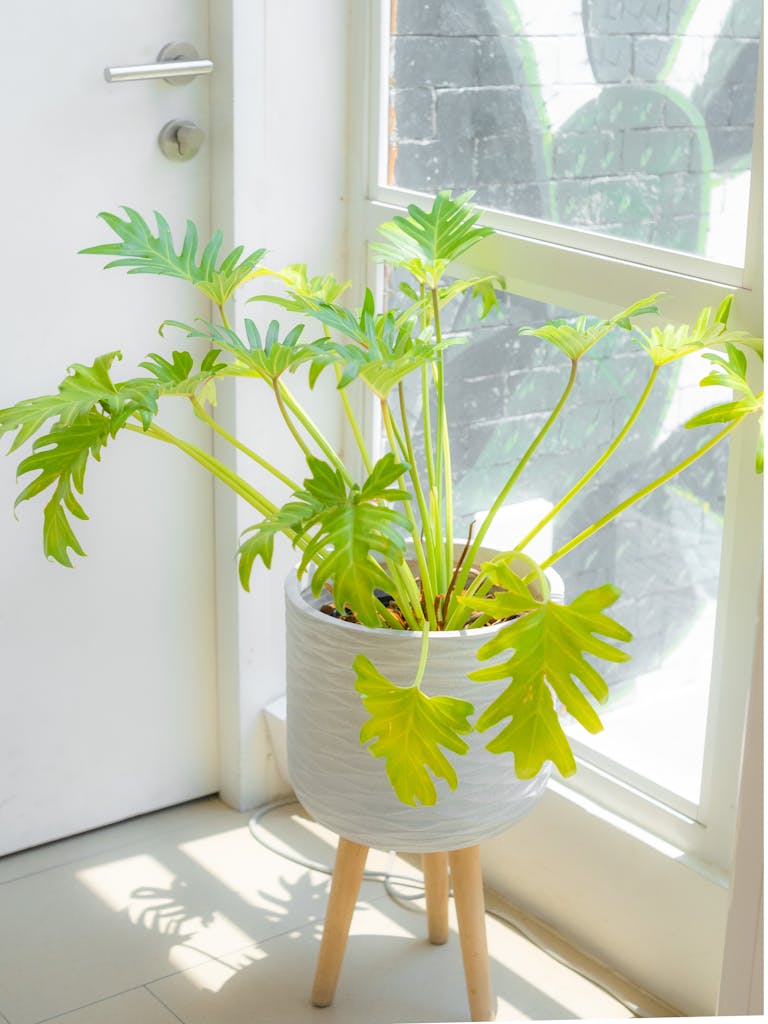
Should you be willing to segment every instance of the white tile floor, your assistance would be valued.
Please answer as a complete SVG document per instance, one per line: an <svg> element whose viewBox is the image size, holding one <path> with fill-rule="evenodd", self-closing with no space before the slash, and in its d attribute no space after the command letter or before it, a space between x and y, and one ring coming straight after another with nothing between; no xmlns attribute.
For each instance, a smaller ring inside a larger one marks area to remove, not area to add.
<svg viewBox="0 0 768 1024"><path fill-rule="evenodd" d="M63 1024L219 1024L330 1024L465 1021L468 1013L455 923L447 946L428 945L422 901L404 907L388 897L380 883L364 882L334 1006L320 1011L310 1006L309 993L329 883L328 877L288 861L258 844L248 831L247 818L212 798L164 811L0 860L0 1020L10 1024L38 1024L55 1019ZM613 1018L630 1016L618 1002L554 961L496 919L488 917L488 937L499 1020ZM294 807L271 812L264 824L286 850L321 863L333 862L334 836L302 817ZM371 854L367 868L385 869L387 855ZM415 869L398 859L393 869L413 876Z"/></svg>

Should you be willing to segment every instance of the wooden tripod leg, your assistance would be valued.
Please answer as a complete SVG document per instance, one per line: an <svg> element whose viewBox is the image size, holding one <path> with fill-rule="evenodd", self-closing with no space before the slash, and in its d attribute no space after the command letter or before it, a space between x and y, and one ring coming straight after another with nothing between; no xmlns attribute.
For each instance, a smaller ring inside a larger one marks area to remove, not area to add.
<svg viewBox="0 0 768 1024"><path fill-rule="evenodd" d="M495 1017L491 987L485 923L484 902L479 845L451 852L449 857L466 983L472 1021L492 1021Z"/></svg>
<svg viewBox="0 0 768 1024"><path fill-rule="evenodd" d="M446 943L449 934L448 915L449 893L448 868L448 854L441 852L422 854L422 865L424 877L428 922L428 933L430 943L438 945Z"/></svg>
<svg viewBox="0 0 768 1024"><path fill-rule="evenodd" d="M325 1007L332 1003L342 964L352 917L359 892L368 851L368 847L340 838L337 851L330 894L316 970L311 1000L316 1007Z"/></svg>

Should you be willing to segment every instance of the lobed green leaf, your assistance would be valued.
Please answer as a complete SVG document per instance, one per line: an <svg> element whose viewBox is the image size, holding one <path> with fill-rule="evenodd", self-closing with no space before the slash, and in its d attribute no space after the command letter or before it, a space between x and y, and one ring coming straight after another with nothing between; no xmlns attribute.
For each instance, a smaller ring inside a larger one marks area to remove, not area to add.
<svg viewBox="0 0 768 1024"><path fill-rule="evenodd" d="M117 257L106 264L104 268L127 267L130 274L152 274L178 278L191 283L218 305L224 305L236 288L251 276L264 255L266 249L258 249L242 258L243 246L234 249L216 266L223 239L222 232L216 232L208 242L197 261L198 232L194 223L188 220L181 248L177 254L170 226L162 215L155 211L157 235L153 234L149 225L138 212L128 207L122 207L126 215L125 219L106 211L99 215L121 240L82 249L82 253Z"/></svg>
<svg viewBox="0 0 768 1024"><path fill-rule="evenodd" d="M503 721L510 720L487 747L494 752L511 751L515 756L516 773L522 778L534 777L546 760L551 760L564 775L573 773L575 765L567 740L558 722L550 689L571 715L591 733L603 728L599 718L580 686L601 704L608 699L608 688L603 678L585 656L616 662L626 661L630 655L599 638L623 641L631 641L631 633L603 613L620 595L616 587L607 585L585 592L568 605L561 605L549 600L538 602L519 587L488 600L468 599L466 604L483 612L498 600L500 612L505 601L516 609L518 616L481 647L477 657L481 660L512 652L507 660L469 674L471 678L480 682L510 678L510 685L481 715L476 727L482 732ZM499 579L505 578L500 566Z"/></svg>
<svg viewBox="0 0 768 1024"><path fill-rule="evenodd" d="M591 324L586 316L579 317L572 323L568 320L562 318L549 321L544 325L537 327L526 326L520 329L520 334L537 336L553 344L572 360L577 360L617 326L629 331L633 327L632 319L640 315L655 314L659 312L655 303L661 293L656 293L633 304L613 317L599 320Z"/></svg>
<svg viewBox="0 0 768 1024"><path fill-rule="evenodd" d="M438 193L430 210L423 210L415 205L408 205L408 217L396 216L377 230L386 241L372 245L372 250L382 259L394 266L407 270L419 281L435 289L446 268L483 238L493 234L492 228L476 226L481 213L468 203L473 193L468 191L454 198L445 190Z"/></svg>
<svg viewBox="0 0 768 1024"><path fill-rule="evenodd" d="M417 686L401 687L392 683L381 674L367 657L359 654L352 663L357 675L355 686L370 717L361 729L360 740L374 757L385 757L387 775L394 790L401 802L411 805L434 805L438 797L432 777L444 779L452 790L457 787L456 770L442 752L441 747L461 756L470 748L461 735L473 731L468 718L474 711L473 705L466 701L446 696L427 697Z"/></svg>

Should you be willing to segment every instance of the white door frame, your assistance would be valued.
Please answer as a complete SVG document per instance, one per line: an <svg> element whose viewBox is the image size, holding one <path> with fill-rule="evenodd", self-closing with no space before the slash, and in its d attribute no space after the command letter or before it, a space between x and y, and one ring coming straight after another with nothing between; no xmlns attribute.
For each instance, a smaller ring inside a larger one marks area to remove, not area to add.
<svg viewBox="0 0 768 1024"><path fill-rule="evenodd" d="M212 225L224 231L225 243L268 248L265 264L277 268L292 262L306 262L312 272L344 274L345 229L347 0L211 0L211 55L218 72L212 78ZM250 594L240 589L234 560L240 533L254 521L229 492L217 483L215 497L219 702L220 794L226 802L239 809L250 808L283 792L285 786L274 766L263 713L264 707L284 692L283 577L296 559L287 543L276 551L271 573L255 567ZM243 381L221 389L217 417L229 430L265 452L289 474L302 480L306 467L257 382ZM330 440L340 443L341 425L323 402L320 387L313 393L301 393L302 401ZM217 441L216 454L246 476L252 475L251 464L239 454L221 451ZM269 318L263 309L235 300L234 317ZM272 497L272 481L260 479L260 486ZM270 438L268 446L258 444L259 438ZM275 501L287 495L277 489Z"/></svg>

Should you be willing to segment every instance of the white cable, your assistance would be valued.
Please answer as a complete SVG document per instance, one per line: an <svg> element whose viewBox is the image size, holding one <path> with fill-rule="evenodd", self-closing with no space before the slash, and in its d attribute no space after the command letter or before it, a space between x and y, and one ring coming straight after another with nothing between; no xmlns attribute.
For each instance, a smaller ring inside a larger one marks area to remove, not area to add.
<svg viewBox="0 0 768 1024"><path fill-rule="evenodd" d="M518 921L499 912L487 910L486 913L510 927L537 948L557 962L582 977L610 996L636 1017L648 1017L652 1016L636 1004L614 990L611 986L588 971L569 962L568 958L548 946L537 936ZM332 876L334 867L301 857L275 844L270 834L261 824L263 818L272 811L288 806L302 806L292 797L263 805L255 810L248 822L249 831L256 841L272 853L310 870ZM383 872L364 871L362 880L382 883L388 896L398 903L406 905L407 909L423 912L422 908L407 905L424 897L424 887L421 879L395 874L388 870ZM398 892L393 886L393 882L417 891L411 894ZM393 863L397 851L389 851L389 865Z"/></svg>
<svg viewBox="0 0 768 1024"><path fill-rule="evenodd" d="M262 819L269 813L280 808L292 805L301 806L295 798L289 798L264 805L256 809L248 824L251 834L262 846L281 857L306 868L331 876L333 872L333 867L298 856L274 844L269 833L261 825ZM371 871L364 871L362 880L382 883L388 895L397 901L413 901L424 897L424 889L422 881L418 878L394 874L388 870L383 872ZM418 891L412 894L399 893L392 886L393 882ZM396 855L396 851L390 851L390 866Z"/></svg>

